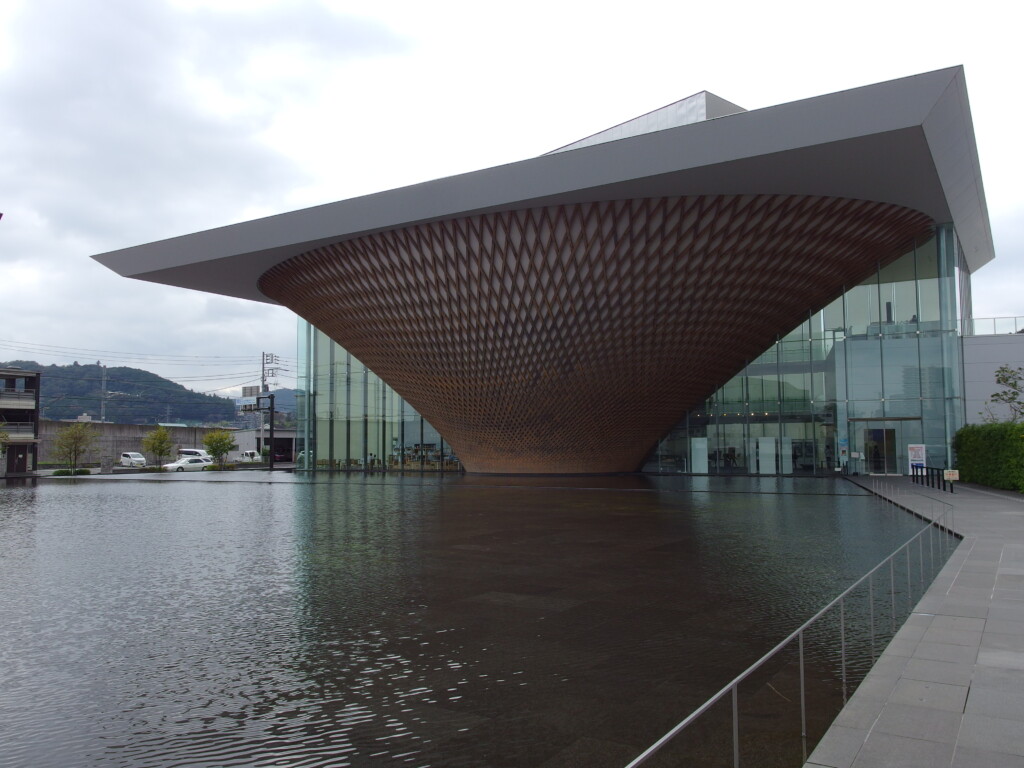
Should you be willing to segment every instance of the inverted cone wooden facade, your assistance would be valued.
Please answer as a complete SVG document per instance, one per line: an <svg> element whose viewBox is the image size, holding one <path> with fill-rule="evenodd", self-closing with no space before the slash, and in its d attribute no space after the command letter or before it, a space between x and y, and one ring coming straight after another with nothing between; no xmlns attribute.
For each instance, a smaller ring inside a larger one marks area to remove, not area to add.
<svg viewBox="0 0 1024 768"><path fill-rule="evenodd" d="M259 280L260 290L304 317L368 365L441 432L470 472L521 473L599 473L635 471L655 444L684 413L805 317L927 234L934 223L922 213L890 204L837 198L766 195L716 195L571 204L467 216L371 234L311 250L270 268Z"/></svg>

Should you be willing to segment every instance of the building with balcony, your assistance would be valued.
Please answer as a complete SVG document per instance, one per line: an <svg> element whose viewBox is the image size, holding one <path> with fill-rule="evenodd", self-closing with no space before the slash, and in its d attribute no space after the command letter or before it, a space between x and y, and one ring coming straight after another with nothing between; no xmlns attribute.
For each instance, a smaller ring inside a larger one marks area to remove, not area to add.
<svg viewBox="0 0 1024 768"><path fill-rule="evenodd" d="M7 475L26 474L34 471L37 463L39 436L40 388L40 376L38 372L14 368L0 368L0 431L7 434L5 455L0 463L0 472Z"/></svg>
<svg viewBox="0 0 1024 768"><path fill-rule="evenodd" d="M603 473L667 467L689 472L903 471L911 445L937 464L948 460L949 439L964 419L963 368L957 328L970 314L970 275L994 255L963 70L952 68L749 112L708 92L694 95L538 158L101 255L95 258L123 275L289 306L308 323L300 332L305 410L304 456L312 468L450 468L502 473Z"/></svg>

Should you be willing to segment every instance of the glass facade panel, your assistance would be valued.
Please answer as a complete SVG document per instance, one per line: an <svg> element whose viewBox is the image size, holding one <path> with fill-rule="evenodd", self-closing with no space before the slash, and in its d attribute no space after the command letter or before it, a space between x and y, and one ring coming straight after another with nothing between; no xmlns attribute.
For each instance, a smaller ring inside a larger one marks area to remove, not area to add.
<svg viewBox="0 0 1024 768"><path fill-rule="evenodd" d="M949 466L951 436L964 423L959 349L957 284L970 284L957 274L958 244L951 226L941 226L934 237L908 247L905 255L875 273L783 336L774 346L715 394L714 401L734 403L745 386L748 397L740 436L731 439L753 457L737 464L746 472L760 473L759 438L779 435L776 451L777 471L783 474L851 472L907 473L907 444L925 443L930 466ZM714 434L716 415L702 417L702 427ZM709 464L708 472L736 471ZM692 412L683 423L692 423Z"/></svg>
<svg viewBox="0 0 1024 768"><path fill-rule="evenodd" d="M300 433L303 455L296 469L375 472L391 470L462 471L458 459L447 449L440 435L390 387L352 355L307 323L300 321L299 330Z"/></svg>

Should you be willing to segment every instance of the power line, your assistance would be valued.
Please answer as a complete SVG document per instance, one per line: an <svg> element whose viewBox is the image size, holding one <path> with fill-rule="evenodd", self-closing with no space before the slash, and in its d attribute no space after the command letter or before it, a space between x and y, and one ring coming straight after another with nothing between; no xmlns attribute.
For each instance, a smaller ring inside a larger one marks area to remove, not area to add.
<svg viewBox="0 0 1024 768"><path fill-rule="evenodd" d="M230 373L189 377L181 377L175 380L163 379L169 384L175 384L180 381L216 381L239 376L259 377L259 371L239 371ZM144 380L132 379L116 375L108 375L107 380L112 383L116 382L149 386L167 386L158 382L151 382ZM47 373L46 379L60 379L80 381L102 381L102 378L90 376L73 376L60 373ZM143 371L154 376L151 372Z"/></svg>
<svg viewBox="0 0 1024 768"><path fill-rule="evenodd" d="M81 357L85 355L101 355L109 360L132 361L150 361L164 365L214 365L229 362L246 362L252 360L253 355L167 355L154 353L121 351L71 347L5 339L0 339L0 348L9 349L16 351L43 354L60 357ZM280 359L294 362L297 358L281 357Z"/></svg>

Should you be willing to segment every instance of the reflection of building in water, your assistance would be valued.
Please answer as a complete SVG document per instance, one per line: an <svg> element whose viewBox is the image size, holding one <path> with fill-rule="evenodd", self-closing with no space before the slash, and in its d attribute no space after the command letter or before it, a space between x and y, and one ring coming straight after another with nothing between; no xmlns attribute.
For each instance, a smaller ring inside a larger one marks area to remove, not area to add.
<svg viewBox="0 0 1024 768"><path fill-rule="evenodd" d="M455 454L473 472L592 473L649 469L690 472L829 473L839 470L905 471L907 445L925 444L929 463L947 464L950 438L964 419L958 317L970 317L970 274L993 257L993 249L962 70L955 68L751 112L704 92L531 160L99 256L122 274L288 305L310 323L302 333L306 460L313 469L456 468Z"/></svg>

